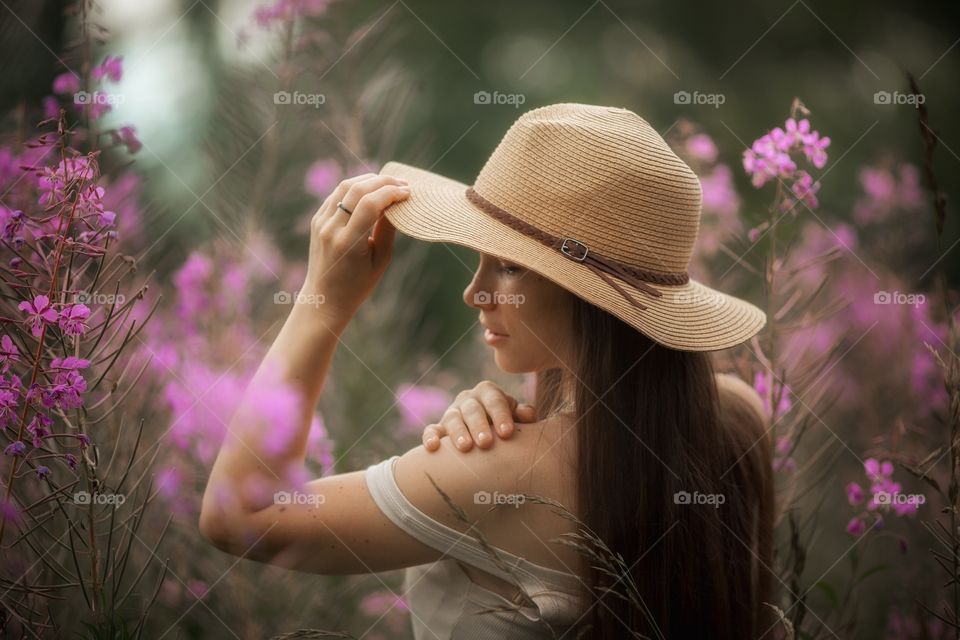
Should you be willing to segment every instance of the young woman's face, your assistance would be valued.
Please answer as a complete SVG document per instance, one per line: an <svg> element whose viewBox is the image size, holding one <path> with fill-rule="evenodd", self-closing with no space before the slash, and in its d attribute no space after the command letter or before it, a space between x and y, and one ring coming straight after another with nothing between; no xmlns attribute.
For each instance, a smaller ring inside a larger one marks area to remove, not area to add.
<svg viewBox="0 0 960 640"><path fill-rule="evenodd" d="M546 278L517 264L481 253L479 266L472 280L464 291L463 298L466 304L478 310L485 342L494 349L496 363L502 370L513 373L534 372L556 367L567 368L567 346L570 342L572 294Z"/></svg>

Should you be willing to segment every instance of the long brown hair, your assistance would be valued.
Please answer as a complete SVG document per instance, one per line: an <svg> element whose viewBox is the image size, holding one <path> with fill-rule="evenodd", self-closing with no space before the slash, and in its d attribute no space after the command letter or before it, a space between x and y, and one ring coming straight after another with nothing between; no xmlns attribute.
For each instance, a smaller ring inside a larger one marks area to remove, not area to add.
<svg viewBox="0 0 960 640"><path fill-rule="evenodd" d="M553 369L539 373L536 382L536 405L545 416L562 404L562 387L572 381L577 449L577 517L624 561L646 610L602 589L606 587L623 594L625 585L584 561L586 583L583 595L590 608L582 621L592 626L586 637L605 640L640 634L652 638L704 638L739 640L756 638L769 628L766 602L770 602L773 508L773 471L763 418L748 401L728 389L718 388L710 353L681 352L659 345L604 310L573 296L573 364L570 372ZM723 496L721 505L698 503L695 496ZM683 491L692 497L686 504Z"/></svg>

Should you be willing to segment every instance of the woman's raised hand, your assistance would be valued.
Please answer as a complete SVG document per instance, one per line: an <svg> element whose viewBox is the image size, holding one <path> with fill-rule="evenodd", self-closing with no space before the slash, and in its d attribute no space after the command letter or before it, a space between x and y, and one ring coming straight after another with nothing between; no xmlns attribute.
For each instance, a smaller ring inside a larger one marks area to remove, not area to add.
<svg viewBox="0 0 960 640"><path fill-rule="evenodd" d="M423 443L427 451L434 451L440 448L440 437L449 436L459 450L466 452L470 450L475 442L481 449L489 448L493 442L493 430L503 439L508 439L512 434L516 422L523 423L535 422L537 418L535 407L519 403L517 399L507 394L493 382L483 380L472 389L460 392L441 418L439 424L432 424L425 427L422 437Z"/></svg>
<svg viewBox="0 0 960 640"><path fill-rule="evenodd" d="M343 323L348 322L357 309L370 294L385 271L391 259L395 229L382 214L389 205L409 197L410 192L405 180L386 175L364 174L344 180L325 201L312 219L310 230L310 245L306 278L300 293L309 296L306 301L331 314Z"/></svg>

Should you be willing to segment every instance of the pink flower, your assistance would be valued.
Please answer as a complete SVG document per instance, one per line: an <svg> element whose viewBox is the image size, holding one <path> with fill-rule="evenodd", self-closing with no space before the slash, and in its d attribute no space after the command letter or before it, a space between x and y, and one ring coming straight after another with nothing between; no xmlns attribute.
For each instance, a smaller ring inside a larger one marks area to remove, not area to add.
<svg viewBox="0 0 960 640"><path fill-rule="evenodd" d="M767 394L769 393L773 375L762 372L755 373L754 388L763 400L764 406L768 416L774 416L770 399ZM792 402L790 398L791 392L789 386L785 385L781 385L780 392L780 397L776 413L777 417L781 416L789 411L792 407ZM772 392L777 393L776 388Z"/></svg>
<svg viewBox="0 0 960 640"><path fill-rule="evenodd" d="M114 82L119 82L122 77L122 56L113 57L108 55L100 65L94 67L91 72L91 75L94 80L100 81L105 77Z"/></svg>
<svg viewBox="0 0 960 640"><path fill-rule="evenodd" d="M814 182L812 178L807 172L801 170L797 172L797 178L793 184L791 190L798 200L811 209L818 207L818 202L815 196L820 187L819 182ZM796 212L796 207L792 207L791 211Z"/></svg>
<svg viewBox="0 0 960 640"><path fill-rule="evenodd" d="M121 143L125 145L129 153L134 154L138 152L142 148L142 144L137 137L135 128L131 126L123 126L118 129L118 133Z"/></svg>
<svg viewBox="0 0 960 640"><path fill-rule="evenodd" d="M864 499L865 495L861 486L855 482L851 482L846 486L846 490L848 502L852 505L859 505Z"/></svg>
<svg viewBox="0 0 960 640"><path fill-rule="evenodd" d="M708 163L712 163L716 160L718 153L717 147L711 137L706 134L700 134L692 135L687 141L686 146L687 152L693 157Z"/></svg>
<svg viewBox="0 0 960 640"><path fill-rule="evenodd" d="M87 328L85 322L88 318L90 314L90 309L83 304L78 304L66 305L61 311L59 319L59 327L69 336L78 336L83 335Z"/></svg>
<svg viewBox="0 0 960 640"><path fill-rule="evenodd" d="M55 77L53 83L52 88L55 93L63 95L73 94L80 90L80 78L72 72L66 72Z"/></svg>
<svg viewBox="0 0 960 640"><path fill-rule="evenodd" d="M880 222L889 218L891 213L898 211L909 213L920 213L927 205L923 192L918 168L911 164L899 164L895 172L887 166L865 166L860 169L858 177L864 195L854 204L853 215L854 219L858 224L863 225Z"/></svg>
<svg viewBox="0 0 960 640"><path fill-rule="evenodd" d="M718 164L711 173L707 174L700 179L703 198L703 208L705 213L714 212L729 217L736 214L740 206L740 199L735 189L733 181L733 172L726 164Z"/></svg>
<svg viewBox="0 0 960 640"><path fill-rule="evenodd" d="M791 154L803 154L808 162L818 169L826 165L827 157L826 150L831 140L827 137L821 138L819 133L812 130L809 121L805 119L798 121L790 117L785 124L785 130L777 127L754 141L750 149L745 150L743 156L743 166L755 187L760 188L772 179L801 179L799 186L795 183L792 189L801 200L805 201L812 207L817 206L813 196L817 187L802 177L806 174L795 175L798 166Z"/></svg>
<svg viewBox="0 0 960 640"><path fill-rule="evenodd" d="M341 168L337 162L333 160L318 160L309 167L305 176L304 186L307 191L313 195L321 198L325 198L332 191L336 184L341 179L342 173Z"/></svg>
<svg viewBox="0 0 960 640"><path fill-rule="evenodd" d="M48 95L43 97L41 101L44 117L46 119L52 119L57 117L59 113L59 101L53 96Z"/></svg>
<svg viewBox="0 0 960 640"><path fill-rule="evenodd" d="M894 470L892 463L888 461L881 463L874 458L868 458L864 463L864 468L865 472L872 482L879 482L891 476Z"/></svg>
<svg viewBox="0 0 960 640"><path fill-rule="evenodd" d="M20 394L19 389L4 388L6 389L0 389L0 428L5 429L16 423L18 416L17 412L19 405ZM13 378L19 382L19 378Z"/></svg>
<svg viewBox="0 0 960 640"><path fill-rule="evenodd" d="M109 94L101 91L95 91L90 95L90 99L85 105L88 111L89 117L94 120L100 118L103 114L112 110L112 106Z"/></svg>
<svg viewBox="0 0 960 640"><path fill-rule="evenodd" d="M208 296L205 290L205 285L213 272L213 264L209 257L196 251L189 256L187 260L174 276L174 281L179 292L179 314L182 319L191 318L202 310L208 303Z"/></svg>
<svg viewBox="0 0 960 640"><path fill-rule="evenodd" d="M199 600L204 597L209 589L208 585L204 581L198 580L190 580L187 584L187 590Z"/></svg>
<svg viewBox="0 0 960 640"><path fill-rule="evenodd" d="M866 529L864 521L858 517L854 517L849 521L847 526L846 531L852 535L858 536L863 534Z"/></svg>
<svg viewBox="0 0 960 640"><path fill-rule="evenodd" d="M814 132L804 142L803 152L810 163L814 165L817 169L822 169L825 165L827 161L827 154L825 150L830 145L830 138L826 137L820 138L818 132Z"/></svg>
<svg viewBox="0 0 960 640"><path fill-rule="evenodd" d="M41 400L44 406L48 408L59 407L63 409L70 409L79 408L83 403L82 394L87 390L86 382L79 370L88 367L91 361L72 356L65 358L54 358L51 362L50 368L54 375L53 384L43 389L41 395Z"/></svg>
<svg viewBox="0 0 960 640"><path fill-rule="evenodd" d="M428 424L436 422L452 401L451 395L442 388L410 385L405 384L398 387L396 394L397 403L407 429L414 431L420 430Z"/></svg>
<svg viewBox="0 0 960 640"><path fill-rule="evenodd" d="M20 361L19 354L19 350L8 335L3 335L0 339L0 373L7 373L12 363Z"/></svg>
<svg viewBox="0 0 960 640"><path fill-rule="evenodd" d="M33 302L27 301L21 302L18 308L22 311L29 313L27 321L32 330L32 334L36 337L40 336L44 322L48 323L52 323L56 321L58 317L57 311L50 306L49 298L44 295L39 295L34 298Z"/></svg>
<svg viewBox="0 0 960 640"><path fill-rule="evenodd" d="M4 454L10 456L18 457L22 457L25 453L26 449L26 445L21 441L15 441L4 449Z"/></svg>

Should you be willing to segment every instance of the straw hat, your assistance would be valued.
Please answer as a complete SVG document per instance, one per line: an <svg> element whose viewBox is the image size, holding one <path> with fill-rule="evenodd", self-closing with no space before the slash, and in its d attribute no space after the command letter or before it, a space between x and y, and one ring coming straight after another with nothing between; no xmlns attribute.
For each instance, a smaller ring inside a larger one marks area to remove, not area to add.
<svg viewBox="0 0 960 640"><path fill-rule="evenodd" d="M387 162L380 173L408 179L411 196L386 208L385 216L400 232L427 241L451 242L516 263L542 275L581 298L613 314L658 343L682 351L713 351L737 345L757 334L765 326L766 314L753 304L718 291L689 278L687 270L699 228L701 209L701 184L694 173L644 119L627 109L567 103L546 106L526 112L512 125L484 165L472 186L400 162Z"/></svg>

